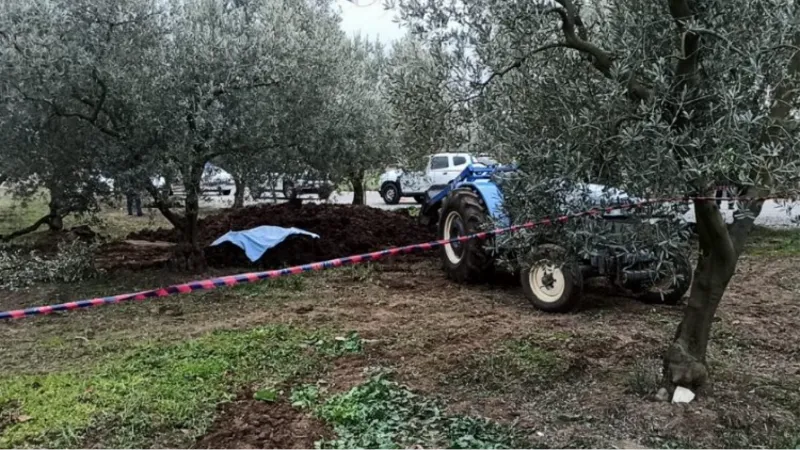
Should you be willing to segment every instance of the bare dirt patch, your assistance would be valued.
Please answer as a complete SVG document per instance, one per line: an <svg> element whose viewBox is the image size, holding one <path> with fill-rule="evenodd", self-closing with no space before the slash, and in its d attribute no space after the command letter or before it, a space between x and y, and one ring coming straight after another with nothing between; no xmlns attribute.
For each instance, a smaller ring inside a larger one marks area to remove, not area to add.
<svg viewBox="0 0 800 450"><path fill-rule="evenodd" d="M239 399L223 406L208 433L197 441L194 448L270 449L293 448L313 448L316 441L331 437L332 433L324 423L293 407L285 401L269 403L253 399L250 391L241 395Z"/></svg>

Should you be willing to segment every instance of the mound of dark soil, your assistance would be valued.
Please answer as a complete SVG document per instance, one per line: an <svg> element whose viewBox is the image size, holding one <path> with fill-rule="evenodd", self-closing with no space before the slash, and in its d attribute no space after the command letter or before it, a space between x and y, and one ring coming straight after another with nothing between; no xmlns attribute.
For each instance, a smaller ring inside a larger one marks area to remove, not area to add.
<svg viewBox="0 0 800 450"><path fill-rule="evenodd" d="M127 240L110 242L101 246L98 250L95 262L97 267L106 271L125 270L140 270L166 266L173 253L173 243Z"/></svg>
<svg viewBox="0 0 800 450"><path fill-rule="evenodd" d="M256 265L263 268L275 268L324 260L384 249L388 247L408 245L432 240L436 237L406 212L393 212L365 206L318 204L305 204L299 207L286 204L260 205L222 212L199 220L200 240L205 247L228 231L240 231L264 225L300 228L320 235L319 240L301 236L293 236L275 248L268 250ZM229 243L204 249L210 266L234 266L251 265L241 249ZM175 242L180 240L179 232L173 229L157 229L131 233L127 239Z"/></svg>
<svg viewBox="0 0 800 450"><path fill-rule="evenodd" d="M268 403L252 399L252 395L244 395L238 400L224 406L207 434L196 442L194 448L267 449L307 449L314 448L314 442L324 438L330 438L331 432L323 423L294 408L284 401Z"/></svg>

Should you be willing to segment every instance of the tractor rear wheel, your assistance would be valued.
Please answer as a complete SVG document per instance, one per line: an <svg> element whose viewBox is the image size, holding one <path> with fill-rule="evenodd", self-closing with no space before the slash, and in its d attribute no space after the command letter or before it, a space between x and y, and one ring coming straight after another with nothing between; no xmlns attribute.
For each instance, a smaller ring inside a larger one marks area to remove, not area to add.
<svg viewBox="0 0 800 450"><path fill-rule="evenodd" d="M461 189L451 192L445 200L440 213L438 238L447 240L484 231L489 219L482 199L474 192L468 189ZM493 259L486 247L486 241L478 239L473 239L463 242L456 242L444 245L441 251L445 272L449 278L459 282L480 282L489 278L494 271Z"/></svg>

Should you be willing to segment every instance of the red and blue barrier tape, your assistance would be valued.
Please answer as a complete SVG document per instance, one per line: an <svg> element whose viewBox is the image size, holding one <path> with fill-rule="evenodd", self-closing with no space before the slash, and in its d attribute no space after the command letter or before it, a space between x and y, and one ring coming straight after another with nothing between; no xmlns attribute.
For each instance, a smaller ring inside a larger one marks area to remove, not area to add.
<svg viewBox="0 0 800 450"><path fill-rule="evenodd" d="M137 301L223 287L249 283L308 272L317 271L378 260L390 256L402 255L429 250L458 242L461 243L476 239L484 240L491 237L511 232L559 223L565 223L571 219L595 215L621 209L629 209L655 203L673 203L700 200L716 201L717 197L683 197L668 199L654 199L603 208L595 208L587 211L534 221L445 240L445 239L399 247L390 248L384 250L279 269L259 272L253 272L191 282L138 292L36 307L0 312L0 319L16 319L59 312L130 301ZM769 198L749 199L762 201Z"/></svg>

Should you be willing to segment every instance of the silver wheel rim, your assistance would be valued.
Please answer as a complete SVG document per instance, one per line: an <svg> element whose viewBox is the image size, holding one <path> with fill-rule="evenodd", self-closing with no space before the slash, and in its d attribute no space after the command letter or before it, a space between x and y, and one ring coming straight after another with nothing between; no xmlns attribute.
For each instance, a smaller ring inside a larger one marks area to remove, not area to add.
<svg viewBox="0 0 800 450"><path fill-rule="evenodd" d="M453 235L451 231L456 222L461 220L461 217L459 213L455 211L451 211L447 216L445 220L443 235L443 239L447 240L459 237ZM463 258L463 254L458 254L450 243L444 245L446 256L451 264L459 264Z"/></svg>
<svg viewBox="0 0 800 450"><path fill-rule="evenodd" d="M389 202L393 201L395 199L396 193L395 188L390 186L387 188L385 192L385 199Z"/></svg>
<svg viewBox="0 0 800 450"><path fill-rule="evenodd" d="M540 300L547 303L552 303L558 301L563 295L566 288L565 278L562 269L548 263L533 266L529 272L529 284L534 295Z"/></svg>

